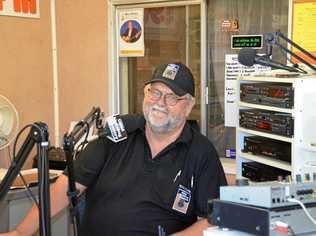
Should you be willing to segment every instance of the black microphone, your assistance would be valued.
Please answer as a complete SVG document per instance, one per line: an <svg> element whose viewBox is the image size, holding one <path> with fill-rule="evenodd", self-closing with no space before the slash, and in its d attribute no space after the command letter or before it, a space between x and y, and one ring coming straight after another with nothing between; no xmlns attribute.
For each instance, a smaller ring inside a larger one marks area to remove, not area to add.
<svg viewBox="0 0 316 236"><path fill-rule="evenodd" d="M98 138L107 138L116 143L124 140L127 138L128 134L136 130L139 126L139 119L137 115L111 115L105 119L105 122L104 127L98 128L98 135L97 133Z"/></svg>
<svg viewBox="0 0 316 236"><path fill-rule="evenodd" d="M272 68L278 69L282 69L291 72L296 72L300 73L302 72L293 67L288 66L284 65L281 63L269 59L267 55L260 56L256 54L256 50L252 48L242 48L239 53L238 56L238 61L243 65L248 66L252 66L255 64L263 65L264 66L268 66Z"/></svg>

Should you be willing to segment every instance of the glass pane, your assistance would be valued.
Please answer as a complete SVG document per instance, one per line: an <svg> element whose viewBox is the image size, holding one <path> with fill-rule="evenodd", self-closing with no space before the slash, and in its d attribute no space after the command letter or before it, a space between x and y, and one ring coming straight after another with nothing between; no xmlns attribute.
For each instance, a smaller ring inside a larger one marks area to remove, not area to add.
<svg viewBox="0 0 316 236"><path fill-rule="evenodd" d="M162 63L181 62L189 66L194 76L195 80L197 104L189 119L200 120L200 5L190 5L192 6L171 7L149 8L145 8L144 12L145 46L145 57L129 58L127 60L127 76L122 76L123 79L121 87L127 84L129 94L121 93L123 97L128 96L128 102L123 105L123 110L132 113L142 113L143 90L145 82L150 79L155 67ZM122 63L125 59L121 59L120 67L122 72Z"/></svg>
<svg viewBox="0 0 316 236"><path fill-rule="evenodd" d="M230 43L231 35L263 34L276 31L279 29L286 35L288 31L288 0L224 0L208 0L208 37L207 41L208 45L209 76L208 74L209 91L208 120L208 137L214 144L221 157L225 156L226 149L235 148L235 128L228 128L224 127L224 87L225 83L224 78L225 58L225 54L237 54L238 50L232 50ZM221 22L224 20L233 20L237 18L239 25L239 32L223 32L221 28ZM280 52L274 51L273 56L274 60L285 62L286 58Z"/></svg>

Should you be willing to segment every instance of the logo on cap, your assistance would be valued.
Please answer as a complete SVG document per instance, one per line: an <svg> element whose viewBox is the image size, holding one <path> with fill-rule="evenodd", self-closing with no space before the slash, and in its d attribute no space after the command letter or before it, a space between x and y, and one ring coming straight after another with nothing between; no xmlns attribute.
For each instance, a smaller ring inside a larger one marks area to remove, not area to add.
<svg viewBox="0 0 316 236"><path fill-rule="evenodd" d="M169 79L174 80L179 70L179 65L173 64L168 64L163 73L162 76Z"/></svg>

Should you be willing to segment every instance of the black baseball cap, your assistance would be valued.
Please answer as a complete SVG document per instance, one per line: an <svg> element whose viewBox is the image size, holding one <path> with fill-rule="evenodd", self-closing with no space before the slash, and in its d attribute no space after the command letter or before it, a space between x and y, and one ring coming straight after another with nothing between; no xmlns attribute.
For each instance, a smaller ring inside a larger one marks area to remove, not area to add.
<svg viewBox="0 0 316 236"><path fill-rule="evenodd" d="M146 85L150 83L159 82L161 82L168 86L173 92L179 96L182 96L188 93L194 97L195 95L195 90L194 79L192 74L189 68L185 65L181 63L173 63L169 64L164 64L157 66L153 74L152 79L148 81L145 83Z"/></svg>

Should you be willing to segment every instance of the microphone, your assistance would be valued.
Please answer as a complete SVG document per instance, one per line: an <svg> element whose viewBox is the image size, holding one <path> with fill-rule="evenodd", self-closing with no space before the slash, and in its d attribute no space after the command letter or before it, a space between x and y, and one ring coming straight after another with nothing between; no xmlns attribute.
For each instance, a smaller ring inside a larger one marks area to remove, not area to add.
<svg viewBox="0 0 316 236"><path fill-rule="evenodd" d="M263 65L264 66L268 66L272 68L278 69L282 69L291 72L295 72L300 73L302 72L293 67L288 66L284 65L281 63L269 59L267 55L260 56L256 54L256 50L252 48L242 48L239 53L238 56L238 61L243 65L248 66L252 66L255 64Z"/></svg>
<svg viewBox="0 0 316 236"><path fill-rule="evenodd" d="M274 34L273 33L269 33L265 35L266 49L266 56L271 56L272 54L273 44L276 44L276 39Z"/></svg>
<svg viewBox="0 0 316 236"><path fill-rule="evenodd" d="M97 137L100 138L107 138L116 143L120 142L128 138L128 133L130 133L134 131L139 127L138 122L137 116L136 115L132 116L123 115L123 116L116 114L117 115L112 115L106 118L104 127L98 128Z"/></svg>

